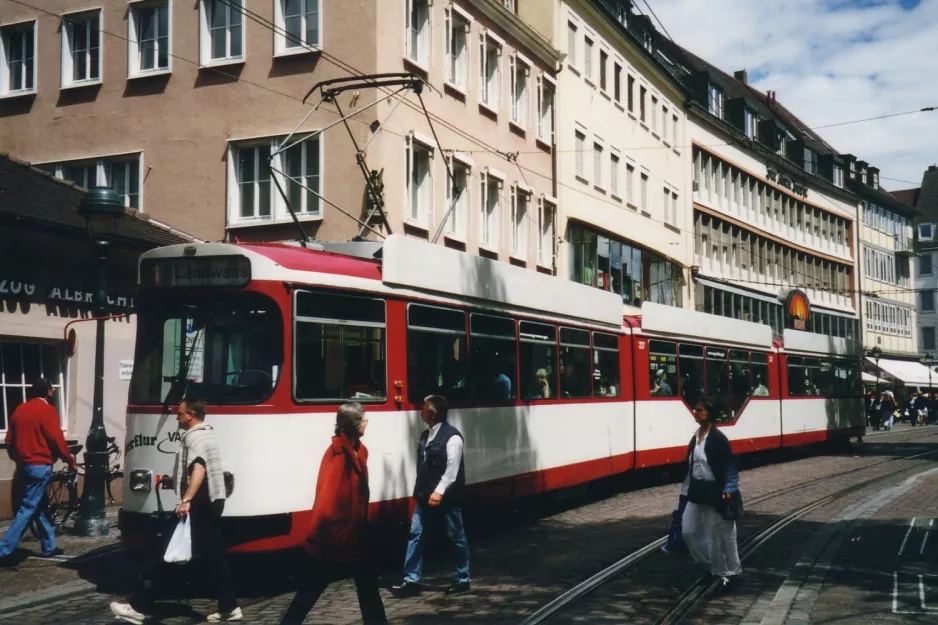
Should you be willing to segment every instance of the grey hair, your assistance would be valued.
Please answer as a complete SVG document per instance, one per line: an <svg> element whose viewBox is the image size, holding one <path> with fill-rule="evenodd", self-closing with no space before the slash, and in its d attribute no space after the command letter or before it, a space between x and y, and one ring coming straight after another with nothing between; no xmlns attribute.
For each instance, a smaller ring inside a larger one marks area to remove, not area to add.
<svg viewBox="0 0 938 625"><path fill-rule="evenodd" d="M445 397L441 395L429 395L423 400L427 405L429 410L435 415L436 420L442 422L447 420L448 416L448 406Z"/></svg>
<svg viewBox="0 0 938 625"><path fill-rule="evenodd" d="M364 418L364 407L359 402L348 402L341 405L338 409L336 419L335 434L338 435L343 432L349 435L358 436L361 423Z"/></svg>

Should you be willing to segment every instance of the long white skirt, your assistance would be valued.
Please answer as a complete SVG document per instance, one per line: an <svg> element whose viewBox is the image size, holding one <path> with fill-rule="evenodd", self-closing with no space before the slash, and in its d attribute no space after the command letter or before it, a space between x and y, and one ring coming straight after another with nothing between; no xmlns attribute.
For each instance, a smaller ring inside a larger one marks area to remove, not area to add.
<svg viewBox="0 0 938 625"><path fill-rule="evenodd" d="M694 560L699 563L709 567L712 574L718 576L730 576L742 573L737 547L736 525L734 521L725 521L714 506L687 503L682 519L682 529L683 537Z"/></svg>

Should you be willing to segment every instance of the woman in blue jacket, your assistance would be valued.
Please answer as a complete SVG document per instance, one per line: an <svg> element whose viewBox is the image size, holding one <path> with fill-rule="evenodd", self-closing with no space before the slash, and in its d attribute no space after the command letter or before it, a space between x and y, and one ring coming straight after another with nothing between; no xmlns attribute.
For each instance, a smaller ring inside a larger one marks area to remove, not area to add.
<svg viewBox="0 0 938 625"><path fill-rule="evenodd" d="M682 489L682 494L687 496L688 502L682 518L683 537L691 554L695 561L709 568L711 574L719 579L721 586L727 586L732 576L738 575L742 572L737 546L736 525L734 520L726 520L724 513L728 506L734 506L741 510L741 499L739 495L737 465L728 440L724 434L712 424L713 404L702 400L694 407L694 418L700 426L688 445L687 460L687 473Z"/></svg>

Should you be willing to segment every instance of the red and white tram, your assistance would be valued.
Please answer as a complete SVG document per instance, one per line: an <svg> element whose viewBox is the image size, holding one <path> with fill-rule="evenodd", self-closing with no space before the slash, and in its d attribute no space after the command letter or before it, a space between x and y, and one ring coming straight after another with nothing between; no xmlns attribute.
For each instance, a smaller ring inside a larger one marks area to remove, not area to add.
<svg viewBox="0 0 938 625"><path fill-rule="evenodd" d="M720 407L719 421L738 453L863 434L865 417L860 402L859 345L839 339L786 330L782 347L767 326L647 303L640 317L623 318L621 299L615 294L398 235L382 243L326 244L327 252L286 244L203 244L165 247L141 257L136 358L128 405L124 502L120 517L123 541L132 546L149 541L157 475L171 473L178 437L172 406L184 396L204 396L236 486L225 508L226 532L236 551L273 550L298 545L304 537L322 453L331 438L337 405L351 399L367 405L373 516L379 521L405 520L415 475L416 442L422 427L417 411L426 395L440 392L451 402L451 420L464 433L469 504L498 502L573 485L643 467L678 462L695 426L690 409L703 396Z"/></svg>

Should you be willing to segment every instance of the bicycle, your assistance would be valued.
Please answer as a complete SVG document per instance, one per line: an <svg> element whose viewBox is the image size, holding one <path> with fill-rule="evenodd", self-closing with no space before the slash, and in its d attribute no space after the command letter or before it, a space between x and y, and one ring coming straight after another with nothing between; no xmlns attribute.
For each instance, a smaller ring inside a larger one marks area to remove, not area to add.
<svg viewBox="0 0 938 625"><path fill-rule="evenodd" d="M50 522L56 530L60 529L66 522L80 511L81 501L77 483L78 476L84 474L85 464L80 462L76 471L67 467L53 473L52 480L48 486L46 492L47 503L46 512ZM114 503L111 485L114 480L123 478L124 474L117 462L122 454L115 437L108 437L108 463L109 467L105 482L107 503ZM31 533L37 538L42 537L42 531L37 518L33 518L29 525ZM83 445L74 445L68 448L74 457L83 449Z"/></svg>

